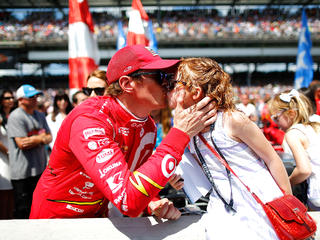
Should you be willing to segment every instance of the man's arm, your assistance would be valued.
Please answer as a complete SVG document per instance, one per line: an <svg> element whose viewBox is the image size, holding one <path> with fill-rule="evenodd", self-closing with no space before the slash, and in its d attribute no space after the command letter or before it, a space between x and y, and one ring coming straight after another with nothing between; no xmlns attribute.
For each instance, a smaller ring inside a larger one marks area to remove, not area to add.
<svg viewBox="0 0 320 240"><path fill-rule="evenodd" d="M164 187L181 158L185 147L189 141L188 135L177 129L171 130L152 156L143 164L133 172L130 171L124 153L121 151L123 142L113 140L113 127L106 124L101 121L88 117L82 116L74 121L70 134L69 146L95 184L109 201L110 201L124 214L132 217L136 217L146 208L148 204L160 190ZM136 156L140 161L144 156L144 148L148 135L146 134L141 140L134 152L130 152L131 156ZM98 146L100 142L105 142L101 148L91 146Z"/></svg>
<svg viewBox="0 0 320 240"><path fill-rule="evenodd" d="M21 150L31 149L41 144L48 144L52 141L52 137L50 133L46 133L44 132L38 135L34 135L29 137L16 137L14 138L17 145Z"/></svg>
<svg viewBox="0 0 320 240"><path fill-rule="evenodd" d="M213 106L206 106L210 100L207 98L195 106L191 109L178 109L175 118L178 121L161 143L152 156L143 164L139 168L132 172L129 170L125 154L129 154L140 160L144 158L145 153L144 149L147 143L152 143L154 136L152 137L150 133L144 133L136 144L138 145L134 150L135 152L125 153L125 144L121 139L114 140L114 127L110 124L105 124L109 120L104 118L100 120L90 116L79 116L73 123L70 134L69 147L82 165L95 184L109 201L111 201L123 214L134 217L139 215L147 206L154 197L166 184L174 172L189 141L191 136L194 136L206 126L212 123L211 117L216 113L212 110ZM162 213L166 214L167 203L170 209L171 205L163 200L159 206L163 209ZM95 147L100 146L100 142L104 142L102 147ZM151 137L152 141L147 140ZM160 209L156 207L155 210Z"/></svg>
<svg viewBox="0 0 320 240"><path fill-rule="evenodd" d="M24 115L19 114L10 114L8 121L8 137L14 139L18 147L23 150L30 149L35 147L41 144L47 144L51 142L52 138L49 127L47 125L44 115L40 113L36 115L39 122L39 130L34 130L31 134L26 126Z"/></svg>
<svg viewBox="0 0 320 240"><path fill-rule="evenodd" d="M151 201L148 206L151 211L151 213L155 215L156 217L161 218L175 220L181 217L181 213L178 209L174 207L173 202L169 201L167 198L163 198L163 199L156 201Z"/></svg>

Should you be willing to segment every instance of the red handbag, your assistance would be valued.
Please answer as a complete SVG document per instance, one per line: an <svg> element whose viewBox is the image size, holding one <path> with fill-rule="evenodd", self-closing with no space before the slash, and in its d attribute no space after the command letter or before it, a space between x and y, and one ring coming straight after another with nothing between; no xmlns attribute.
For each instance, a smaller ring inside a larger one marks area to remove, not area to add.
<svg viewBox="0 0 320 240"><path fill-rule="evenodd" d="M316 232L317 228L315 221L312 218L307 212L307 209L304 204L293 195L285 195L272 201L268 202L264 204L257 196L253 194L258 203L262 206L272 225L280 240L300 240L305 239L311 236Z"/></svg>
<svg viewBox="0 0 320 240"><path fill-rule="evenodd" d="M211 146L201 134L197 135L209 149L218 159L233 175L237 177L240 181L252 195L257 202L262 206L276 233L280 240L302 240L307 238L311 236L316 232L317 228L315 221L312 218L307 212L307 209L305 205L293 195L285 195L267 203L263 203L260 199L255 193L251 192L250 188L246 185L241 180L231 168L220 151L217 147L215 143L212 141L213 144L217 150L217 151Z"/></svg>

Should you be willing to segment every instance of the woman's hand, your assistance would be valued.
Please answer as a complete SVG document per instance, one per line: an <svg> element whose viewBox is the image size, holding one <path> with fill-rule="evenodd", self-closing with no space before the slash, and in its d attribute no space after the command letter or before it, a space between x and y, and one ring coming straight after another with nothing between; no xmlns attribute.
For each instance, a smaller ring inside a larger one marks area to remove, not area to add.
<svg viewBox="0 0 320 240"><path fill-rule="evenodd" d="M184 184L184 179L178 174L173 174L169 180L170 185L176 190L179 190L183 188Z"/></svg>

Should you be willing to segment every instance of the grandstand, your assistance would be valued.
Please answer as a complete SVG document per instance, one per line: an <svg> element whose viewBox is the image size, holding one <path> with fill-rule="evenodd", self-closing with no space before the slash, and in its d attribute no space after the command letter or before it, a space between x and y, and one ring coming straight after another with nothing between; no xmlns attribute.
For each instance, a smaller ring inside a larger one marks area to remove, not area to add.
<svg viewBox="0 0 320 240"><path fill-rule="evenodd" d="M160 55L166 58L196 56L205 56L215 58L231 74L235 84L244 85L259 85L269 83L292 84L293 80L300 26L300 14L301 8L306 6L313 46L312 50L315 72L315 77L319 76L320 48L320 0L198 0L194 1L186 0L167 1L161 0L141 0L154 24L154 30L157 36ZM67 42L68 18L67 14L68 0L62 0L46 1L40 0L0 1L0 86L16 87L26 81L40 88L66 88L68 84L68 62ZM125 31L128 19L125 12L130 8L131 1L89 0L92 14L98 39L101 58L100 65L105 68L116 47L117 27L117 19L122 19Z"/></svg>
<svg viewBox="0 0 320 240"><path fill-rule="evenodd" d="M242 5L269 5L267 6L276 5L314 5L319 4L319 0L173 0L144 0L142 2L144 6L195 6L222 5L227 5L231 6ZM0 8L64 8L68 7L68 0L15 0L13 1L7 0L0 2ZM118 7L131 6L131 0L88 0L89 5L92 7Z"/></svg>

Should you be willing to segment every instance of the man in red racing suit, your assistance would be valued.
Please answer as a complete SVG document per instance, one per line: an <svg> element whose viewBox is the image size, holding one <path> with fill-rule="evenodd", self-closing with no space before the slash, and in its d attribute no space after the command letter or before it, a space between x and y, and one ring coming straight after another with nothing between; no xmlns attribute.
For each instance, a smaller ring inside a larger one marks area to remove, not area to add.
<svg viewBox="0 0 320 240"><path fill-rule="evenodd" d="M137 79L127 75L141 69L149 71L154 68L153 63L157 61L160 70L176 65L177 61L163 60L157 55L142 46L136 45L121 49L114 55L109 64L107 75L109 85L118 80L123 91L118 97L100 97L88 99L72 111L66 118L61 126L47 167L41 177L34 193L30 218L64 218L87 217L99 217L106 213L108 202L111 201L123 214L134 217L139 215L148 205L169 180L181 158L184 150L192 136L211 123L208 119L213 115L211 105L205 106L209 101L201 102L202 106L195 106L194 108L177 111L175 124L152 156L156 135L156 129L153 121L147 113L154 109L165 106L165 94L159 95L158 102L153 104L145 99L149 92L155 95L163 89L148 73L141 81L142 86L137 86ZM116 68L116 63L120 77L109 69ZM128 69L128 63L132 68L129 72L121 69ZM135 54L131 59L127 57L128 53ZM173 219L178 218L177 213L174 213ZM119 61L124 63L119 65ZM132 104L133 100L137 101Z"/></svg>

